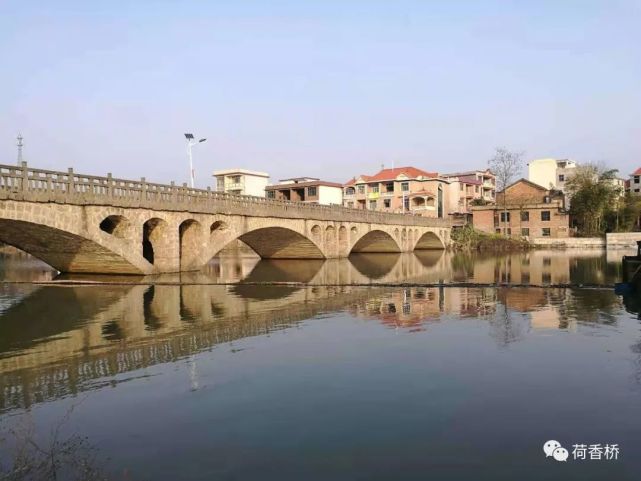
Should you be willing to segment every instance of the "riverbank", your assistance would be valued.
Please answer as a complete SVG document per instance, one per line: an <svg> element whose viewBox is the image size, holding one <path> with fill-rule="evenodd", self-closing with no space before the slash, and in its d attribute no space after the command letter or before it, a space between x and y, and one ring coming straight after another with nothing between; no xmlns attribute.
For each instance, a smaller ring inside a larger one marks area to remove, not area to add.
<svg viewBox="0 0 641 481"><path fill-rule="evenodd" d="M453 229L451 237L453 250L461 250L491 252L515 252L528 250L533 248L532 244L523 238L512 238L499 234L489 234L476 230L468 225L458 229Z"/></svg>

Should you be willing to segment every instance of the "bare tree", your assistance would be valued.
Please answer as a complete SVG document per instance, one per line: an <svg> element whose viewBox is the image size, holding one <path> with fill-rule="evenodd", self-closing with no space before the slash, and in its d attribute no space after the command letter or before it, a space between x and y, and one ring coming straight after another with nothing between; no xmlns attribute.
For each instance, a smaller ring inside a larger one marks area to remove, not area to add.
<svg viewBox="0 0 641 481"><path fill-rule="evenodd" d="M502 198L503 204L503 216L504 218L503 233L507 235L507 225L510 225L507 221L507 202L505 190L520 172L522 168L524 152L513 152L503 147L496 147L494 156L488 162L489 167L496 177L497 185L498 190L503 192Z"/></svg>

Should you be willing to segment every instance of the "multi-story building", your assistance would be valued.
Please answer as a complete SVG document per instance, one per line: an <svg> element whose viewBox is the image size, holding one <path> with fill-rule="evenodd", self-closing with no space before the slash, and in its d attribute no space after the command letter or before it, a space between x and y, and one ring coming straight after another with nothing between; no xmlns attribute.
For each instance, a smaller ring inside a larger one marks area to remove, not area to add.
<svg viewBox="0 0 641 481"><path fill-rule="evenodd" d="M414 167L397 167L399 168L383 169L373 176L363 175L353 178L344 185L343 194L343 205L347 207L388 212L407 213L429 217L443 218L448 216L458 204L458 193L451 186L451 182L441 177L436 173L423 171Z"/></svg>
<svg viewBox="0 0 641 481"><path fill-rule="evenodd" d="M630 180L626 182L625 187L626 192L630 192L633 195L637 196L641 195L641 168L637 168L630 176Z"/></svg>
<svg viewBox="0 0 641 481"><path fill-rule="evenodd" d="M565 183L574 173L577 166L575 161L568 159L543 158L534 160L528 163L528 180L547 189L553 189L565 192Z"/></svg>
<svg viewBox="0 0 641 481"><path fill-rule="evenodd" d="M510 236L519 237L566 237L570 236L569 221L569 215L566 211L564 194L554 189L548 189L525 179L521 179L497 194L496 204L492 205L472 207L474 228L487 233L499 233Z"/></svg>
<svg viewBox="0 0 641 481"><path fill-rule="evenodd" d="M279 200L314 203L328 205L334 204L338 205L342 205L342 199L343 189L341 184L323 181L317 178L304 177L299 178L281 179L278 184L266 186L265 190L267 198Z"/></svg>
<svg viewBox="0 0 641 481"><path fill-rule="evenodd" d="M476 205L494 203L496 195L496 176L488 169L454 173L440 175L444 178L449 180L458 187L459 196L456 214L466 216L471 214L471 206Z"/></svg>
<svg viewBox="0 0 641 481"><path fill-rule="evenodd" d="M247 195L264 197L265 193L265 189L269 180L269 173L253 171L244 169L228 169L214 172L213 175L216 180L216 191L239 195Z"/></svg>

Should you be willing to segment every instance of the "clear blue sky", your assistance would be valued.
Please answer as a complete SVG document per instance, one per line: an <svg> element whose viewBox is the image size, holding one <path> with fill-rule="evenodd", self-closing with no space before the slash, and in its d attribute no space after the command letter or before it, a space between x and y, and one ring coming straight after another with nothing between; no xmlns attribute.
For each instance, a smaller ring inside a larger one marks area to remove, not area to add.
<svg viewBox="0 0 641 481"><path fill-rule="evenodd" d="M4 0L0 2L0 163L16 162L15 135L21 130L26 139L25 157L34 166L63 170L72 165L77 171L183 182L188 178L183 131L210 139L195 150L197 184L208 185L213 169L239 167L269 171L273 179L307 175L340 181L387 166L409 165L443 172L485 166L496 145L526 151L527 159L549 156L605 162L625 174L641 165L641 1L628 1L338 1L65 1Z"/></svg>

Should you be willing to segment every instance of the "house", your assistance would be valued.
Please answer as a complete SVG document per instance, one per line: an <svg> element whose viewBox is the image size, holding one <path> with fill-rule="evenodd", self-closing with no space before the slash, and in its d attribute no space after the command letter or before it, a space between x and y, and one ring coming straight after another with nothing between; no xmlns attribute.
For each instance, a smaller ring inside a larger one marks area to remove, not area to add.
<svg viewBox="0 0 641 481"><path fill-rule="evenodd" d="M451 215L466 217L471 215L471 206L476 205L494 203L496 195L496 176L488 169L446 174L440 176L449 180L453 184L457 184L454 188L458 187L459 196L456 211Z"/></svg>
<svg viewBox="0 0 641 481"><path fill-rule="evenodd" d="M497 201L495 205L477 206L472 207L474 228L487 233L499 233L510 236L535 237L566 237L570 236L569 221L569 216L565 208L565 199L563 193L557 190L549 189L525 179L520 179L507 187L504 191L497 193Z"/></svg>
<svg viewBox="0 0 641 481"><path fill-rule="evenodd" d="M577 166L575 161L568 159L543 158L530 161L528 164L528 180L545 188L557 190L565 192L565 183L573 174Z"/></svg>
<svg viewBox="0 0 641 481"><path fill-rule="evenodd" d="M626 191L631 193L631 195L637 196L641 195L641 168L637 168L631 175L627 185L626 186Z"/></svg>
<svg viewBox="0 0 641 481"><path fill-rule="evenodd" d="M213 175L216 180L216 191L221 192L238 195L247 195L264 197L265 188L269 181L269 174L264 172L260 172L243 169L228 169L214 172Z"/></svg>
<svg viewBox="0 0 641 481"><path fill-rule="evenodd" d="M278 184L272 185L265 187L266 196L270 199L331 205L331 204L342 205L342 199L343 189L341 184L331 182L323 181L317 178L305 177L298 177L300 178L281 179Z"/></svg>
<svg viewBox="0 0 641 481"><path fill-rule="evenodd" d="M344 184L343 195L343 205L346 207L396 213L409 213L429 217L445 218L458 204L458 193L451 188L451 182L441 177L436 173L424 171L410 166L387 169L383 169L374 175L363 175L354 178Z"/></svg>

